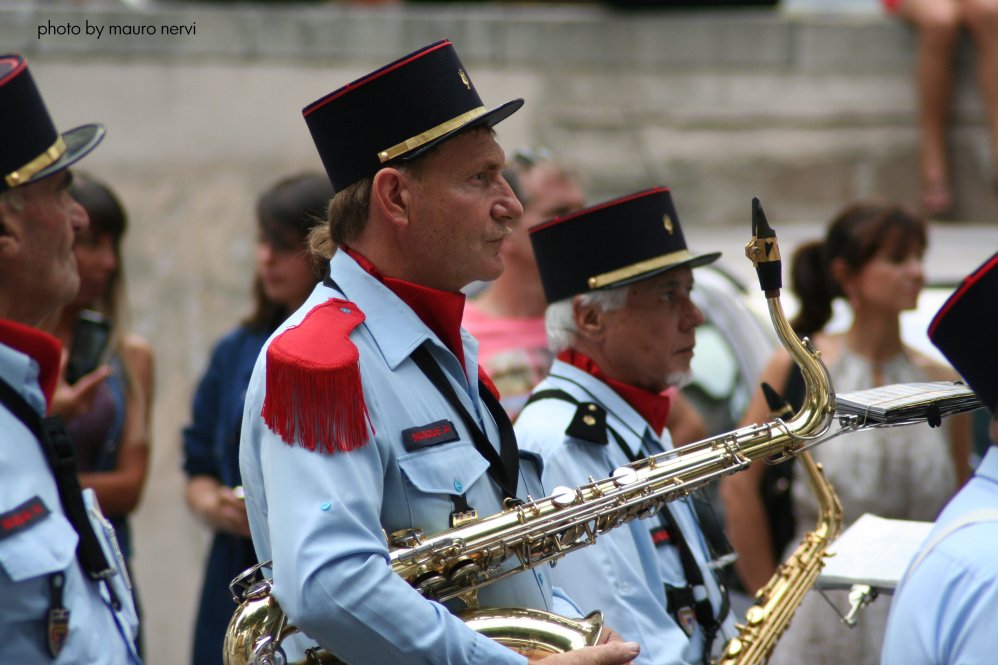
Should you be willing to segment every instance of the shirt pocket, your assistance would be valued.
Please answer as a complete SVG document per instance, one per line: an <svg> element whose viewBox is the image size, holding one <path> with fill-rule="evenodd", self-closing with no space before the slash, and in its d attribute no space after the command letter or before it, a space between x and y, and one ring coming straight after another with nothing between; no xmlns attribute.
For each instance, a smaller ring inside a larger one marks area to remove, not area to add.
<svg viewBox="0 0 998 665"><path fill-rule="evenodd" d="M459 441L398 457L398 463L404 477L408 480L407 484L422 494L433 494L462 495L469 491L472 485L485 474L490 464L477 452L471 443L464 441Z"/></svg>
<svg viewBox="0 0 998 665"><path fill-rule="evenodd" d="M75 556L78 536L66 518L60 513L51 513L33 525L20 532L0 540L0 564L12 581L16 583L67 569Z"/></svg>

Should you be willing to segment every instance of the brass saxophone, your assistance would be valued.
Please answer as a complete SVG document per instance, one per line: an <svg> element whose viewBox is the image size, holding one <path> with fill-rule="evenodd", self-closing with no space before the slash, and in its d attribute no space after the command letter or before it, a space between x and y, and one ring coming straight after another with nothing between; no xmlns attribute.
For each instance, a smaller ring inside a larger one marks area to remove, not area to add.
<svg viewBox="0 0 998 665"><path fill-rule="evenodd" d="M738 626L739 634L727 642L723 652L714 665L756 665L767 662L779 638L789 625L794 613L813 585L823 566L827 547L837 536L842 526L843 512L839 499L832 486L827 480L820 465L806 451L797 456L805 469L809 485L817 498L819 513L816 529L805 534L799 545L762 589L757 592L755 604L746 612L746 623Z"/></svg>
<svg viewBox="0 0 998 665"><path fill-rule="evenodd" d="M598 612L578 622L533 609L478 609L477 590L516 573L556 560L577 549L592 544L602 534L633 520L653 516L666 504L724 475L744 469L757 459L788 458L815 444L829 430L835 410L835 397L829 376L812 344L798 340L784 314L780 300L780 257L775 235L755 199L753 213L753 237L745 251L756 266L777 335L803 373L805 384L805 404L793 418L748 426L617 468L610 477L573 488L557 487L549 497L505 506L502 512L428 537L416 530L392 533L390 555L391 568L427 598L439 601L460 598L470 609L460 615L470 626L509 647L528 655L559 653L598 643L603 620ZM296 632L270 593L270 580L253 581L266 562L238 576L231 586L238 606L225 636L224 655L226 665L269 665L286 662L280 642ZM301 664L311 665L341 663L330 652L318 647L309 650Z"/></svg>

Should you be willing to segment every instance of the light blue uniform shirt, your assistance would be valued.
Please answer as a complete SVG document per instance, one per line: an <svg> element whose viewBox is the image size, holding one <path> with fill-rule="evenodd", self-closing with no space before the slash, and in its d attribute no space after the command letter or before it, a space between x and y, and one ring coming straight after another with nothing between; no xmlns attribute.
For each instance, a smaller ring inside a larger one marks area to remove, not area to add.
<svg viewBox="0 0 998 665"><path fill-rule="evenodd" d="M365 314L366 320L349 334L359 353L363 391L373 431L369 442L357 450L327 454L287 444L268 428L260 415L265 395L266 353L260 355L247 393L240 450L240 464L253 540L260 561L273 560L274 594L292 623L347 662L393 665L401 663L480 664L524 663L526 659L473 631L438 603L428 602L390 568L388 547L383 533L415 526L431 536L448 528L453 495L466 494L468 502L483 518L501 511L503 495L487 474L488 463L476 450L462 419L411 360L410 354L425 341L467 410L483 424L489 440L498 448L498 429L478 395L477 342L463 332L466 373L457 359L405 303L343 252L336 252L330 264L331 276L344 295L319 283L307 302L274 335L299 322L312 308L332 297L349 299ZM553 598L547 566L506 578L479 591L481 606L533 608L577 616L579 610L562 597ZM459 433L459 440L407 452L403 445L402 431L447 419ZM518 495L544 496L535 458L521 456Z"/></svg>
<svg viewBox="0 0 998 665"><path fill-rule="evenodd" d="M555 581L585 612L602 609L607 623L626 640L640 643L642 650L636 662L645 665L701 662L704 641L699 626L689 638L668 613L664 585L687 586L677 546L655 546L649 531L661 525L657 517L646 520L634 520L600 537L595 544L571 553L556 563L552 572ZM577 439L564 434L578 407L565 400L550 398L531 403L519 414L515 427L521 450L539 454L543 460L543 483L549 490L558 485L573 487L609 476L613 469L630 462L611 434L607 446ZM644 457L673 448L667 430L661 440L653 436L646 421L617 393L597 378L569 364L555 360L550 375L535 388L534 392L552 389L563 390L581 402L595 402L607 411L607 425L620 435L632 456ZM706 586L698 591L707 594L717 617L722 604L722 593L712 572L705 565L711 559L688 498L669 503L669 508L700 566ZM714 641L713 652L718 653L725 640L735 634L734 620L730 613Z"/></svg>
<svg viewBox="0 0 998 665"><path fill-rule="evenodd" d="M998 661L998 522L990 521L968 525L949 534L929 552L909 577L907 573L893 601L882 653L882 665L990 665ZM931 542L935 534L968 513L987 508L998 508L998 449L991 446L972 478L944 508L925 542Z"/></svg>
<svg viewBox="0 0 998 665"><path fill-rule="evenodd" d="M48 511L48 515L0 537L0 663L12 665L50 663L63 664L120 665L139 662L133 644L137 621L129 591L122 573L112 579L123 607L117 614L111 607L105 585L86 578L76 558L77 534L64 514L55 482L37 439L13 414L0 405L0 515L5 515L37 496ZM41 414L45 409L45 398L38 384L38 364L28 356L0 342L0 376ZM60 571L65 575L63 606L69 610L69 634L58 658L53 661L47 646L47 618L50 605L50 576ZM105 529L95 525L95 529L110 563L114 564L113 551ZM92 492L88 489L85 494L88 509L93 513Z"/></svg>

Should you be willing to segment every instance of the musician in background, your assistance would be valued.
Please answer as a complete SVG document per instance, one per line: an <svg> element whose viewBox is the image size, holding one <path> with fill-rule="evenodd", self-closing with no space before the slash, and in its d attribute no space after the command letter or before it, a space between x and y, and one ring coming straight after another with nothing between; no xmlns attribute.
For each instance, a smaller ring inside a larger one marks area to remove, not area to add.
<svg viewBox="0 0 998 665"><path fill-rule="evenodd" d="M695 342L695 330L705 319L690 297L694 282L693 268L714 262L721 254L692 255L688 250L669 189L654 188L548 221L532 230L531 238L548 302L546 320L549 343L557 355L549 376L536 387L515 425L521 448L543 457L543 482L549 491L557 485L570 487L610 475L614 468L673 448L666 422L671 399L663 392L688 380ZM632 522L600 537L595 544L562 558L552 570L553 579L586 611L600 609L625 639L640 641L643 649L636 662L650 664L707 662L736 631L725 593L708 564L714 558L702 533L689 497L671 503L657 516Z"/></svg>
<svg viewBox="0 0 998 665"><path fill-rule="evenodd" d="M504 273L466 304L462 326L479 341L479 360L499 390L503 407L514 421L535 385L548 374L554 356L547 343L544 315L547 305L529 238L529 230L543 222L576 211L585 205L579 177L557 160L549 150L543 148L529 149L516 149L503 175L524 209L521 223L514 226L512 233L503 245ZM707 437L707 425L694 405L678 390L670 389L671 407L667 425L677 446Z"/></svg>
<svg viewBox="0 0 998 665"><path fill-rule="evenodd" d="M59 419L44 417L53 397L60 369L60 341L35 327L48 315L75 298L81 284L72 243L89 224L85 209L69 195L70 167L93 150L106 134L103 125L87 124L60 134L54 125L22 55L4 55L0 57L0 605L0 664L83 663L90 665L127 665L141 663L134 644L138 624L122 557L114 541L113 530L96 505L92 488L81 493L72 446Z"/></svg>
<svg viewBox="0 0 998 665"><path fill-rule="evenodd" d="M972 478L946 506L895 591L882 653L881 665L951 665L995 662L998 651L998 477L998 444L989 447ZM980 398L992 416L991 441L998 441L998 252L969 276L937 313L929 328L929 337Z"/></svg>
<svg viewBox="0 0 998 665"><path fill-rule="evenodd" d="M486 375L479 370L475 340L460 329L464 297L459 290L474 280L493 280L503 272L502 245L523 210L501 174L506 158L491 128L523 105L518 99L487 111L449 41L425 47L314 102L303 113L336 194L330 202L329 223L318 228L313 246L334 251L326 279L268 342L255 367L247 393L240 448L240 466L253 543L260 561L272 560L273 592L291 623L346 662L391 665L410 663L522 665L527 659L472 630L440 604L426 599L392 570L386 534L415 527L430 536L462 523L474 510L482 517L501 512L504 499L544 496L535 461L519 456L511 426ZM552 590L547 567L516 574L480 590L482 606L541 608L562 614L579 612L566 597ZM639 647L613 638L608 643L548 657L544 665L628 663Z"/></svg>

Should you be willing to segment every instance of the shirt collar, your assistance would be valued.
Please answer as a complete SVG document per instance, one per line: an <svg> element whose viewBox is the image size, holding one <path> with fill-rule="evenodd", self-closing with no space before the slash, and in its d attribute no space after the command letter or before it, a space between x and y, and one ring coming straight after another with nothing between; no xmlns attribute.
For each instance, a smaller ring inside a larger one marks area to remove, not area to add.
<svg viewBox="0 0 998 665"><path fill-rule="evenodd" d="M34 367L26 367L22 375L24 382L29 383L36 380L44 396L46 405L50 403L57 384L61 354L61 344L55 337L31 327L5 319L0 319L0 343L21 353L37 365L37 375L33 375ZM13 385L14 389L21 389L19 385Z"/></svg>
<svg viewBox="0 0 998 665"><path fill-rule="evenodd" d="M649 426L656 437L661 437L669 412L671 401L667 393L656 393L617 381L608 377L591 358L573 349L567 349L557 355L558 359L587 373L605 383L635 410Z"/></svg>
<svg viewBox="0 0 998 665"><path fill-rule="evenodd" d="M341 249L355 260L359 266L386 286L400 299L412 309L420 319L458 359L462 366L466 370L461 329L461 321L464 313L465 297L464 293L444 291L395 278L384 276L376 266L356 250L345 246Z"/></svg>

